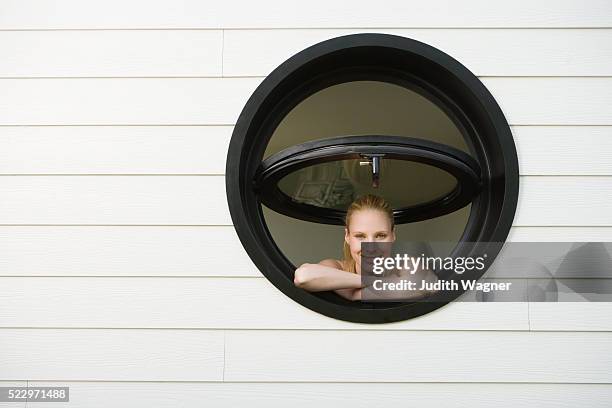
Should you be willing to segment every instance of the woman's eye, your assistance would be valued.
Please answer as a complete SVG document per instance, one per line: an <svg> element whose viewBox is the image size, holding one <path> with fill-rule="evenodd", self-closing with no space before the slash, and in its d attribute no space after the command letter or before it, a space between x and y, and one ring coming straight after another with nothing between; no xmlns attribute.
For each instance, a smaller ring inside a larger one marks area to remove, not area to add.
<svg viewBox="0 0 612 408"><path fill-rule="evenodd" d="M377 238L384 239L388 236L385 234L379 234L378 233Z"/></svg>

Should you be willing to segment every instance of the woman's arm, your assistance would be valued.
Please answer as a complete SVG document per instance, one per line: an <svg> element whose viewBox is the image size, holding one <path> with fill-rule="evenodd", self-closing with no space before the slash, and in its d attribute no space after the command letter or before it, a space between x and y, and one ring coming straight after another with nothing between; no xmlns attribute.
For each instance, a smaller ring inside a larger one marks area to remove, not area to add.
<svg viewBox="0 0 612 408"><path fill-rule="evenodd" d="M352 301L361 300L362 298L362 288L357 288L359 289L338 289L334 291L336 293L342 297L348 300Z"/></svg>
<svg viewBox="0 0 612 408"><path fill-rule="evenodd" d="M295 270L294 281L295 285L306 290L314 292L319 291L326 291L342 289L360 289L362 286L360 275L341 270L341 265L335 260L328 259L322 261L317 264L311 264L307 263L303 264Z"/></svg>

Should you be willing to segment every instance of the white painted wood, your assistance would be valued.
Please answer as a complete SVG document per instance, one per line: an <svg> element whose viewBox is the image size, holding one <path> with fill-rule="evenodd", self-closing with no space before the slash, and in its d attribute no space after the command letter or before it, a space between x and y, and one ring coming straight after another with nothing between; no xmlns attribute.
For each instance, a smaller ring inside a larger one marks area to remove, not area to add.
<svg viewBox="0 0 612 408"><path fill-rule="evenodd" d="M609 383L610 333L510 332L426 332L362 331L266 331L233 330L225 332L225 381L276 381L463 382L572 382ZM80 380L157 381L217 381L221 380L223 355L223 331L185 330L107 330L2 329L1 341L5 365L0 366L0 378L28 378L32 380ZM322 349L334 352L321 353Z"/></svg>
<svg viewBox="0 0 612 408"><path fill-rule="evenodd" d="M214 406L330 404L338 406L395 405L406 400L416 405L473 406L608 406L612 395L610 303L453 303L420 318L386 325L360 325L327 318L296 303L272 286L253 265L235 235L227 209L223 176L229 136L240 111L264 75L291 54L322 39L348 32L396 32L423 40L453 55L478 75L497 100L513 128L521 163L521 195L510 241L612 241L610 206L612 176L612 53L612 4L607 0L518 1L508 2L433 0L423 4L394 0L381 3L315 0L310 2L217 2L154 0L83 2L75 0L0 0L0 90L0 225L0 378L0 387L10 380L45 380L73 387L71 407L210 404Z"/></svg>
<svg viewBox="0 0 612 408"><path fill-rule="evenodd" d="M145 330L67 330L45 329L2 329L0 337L3 363L0 367L0 379L26 378L30 380L120 380L161 381L176 380L221 381L223 377L223 331Z"/></svg>
<svg viewBox="0 0 612 408"><path fill-rule="evenodd" d="M352 27L610 27L610 3L604 0L589 0L586 7L584 2L573 0L556 1L546 0L535 2L520 0L496 4L483 0L471 0L458 3L451 0L433 0L426 3L417 3L398 0L387 0L375 3L344 0L334 1L315 0L307 3L297 3L290 6L279 0L269 0L245 3L237 0L218 2L203 2L196 0L184 0L178 4L170 0L134 0L127 2L116 0L83 3L77 0L3 0L0 16L0 29L149 28L269 28Z"/></svg>
<svg viewBox="0 0 612 408"><path fill-rule="evenodd" d="M547 241L556 242L612 242L612 227L600 227L596 226L592 227L523 227L515 226L511 228L507 241L528 242L543 242Z"/></svg>
<svg viewBox="0 0 612 408"><path fill-rule="evenodd" d="M612 111L603 107L612 105L612 87L608 83L612 78L482 78L482 82L489 90L500 106L510 124L523 125L607 125L612 124Z"/></svg>
<svg viewBox="0 0 612 408"><path fill-rule="evenodd" d="M231 221L225 193L225 179L221 176L18 176L14 177L0 177L0 192L4 199L0 203L0 224L9 225L34 224L101 225L230 225ZM560 177L536 177L522 176L521 180L518 209L514 222L514 226L612 226L612 215L609 211L609 198L612 194L612 178L568 176Z"/></svg>
<svg viewBox="0 0 612 408"><path fill-rule="evenodd" d="M235 78L231 79L209 78L80 78L76 79L0 79L0 125L170 125L234 124L243 106L260 81L255 78Z"/></svg>
<svg viewBox="0 0 612 408"><path fill-rule="evenodd" d="M228 147L233 130L233 126L50 126L0 126L0 174L224 174ZM519 170L522 175L612 175L612 126L514 126L512 130L517 148L519 160Z"/></svg>
<svg viewBox="0 0 612 408"><path fill-rule="evenodd" d="M181 276L262 277L261 273L253 264L240 242L232 226L172 227L142 227L32 226L1 226L0 231L0 276L161 276L174 277ZM612 242L612 227L512 227L507 241L526 242L554 241L559 242ZM227 257L231 257L231 268L227 267Z"/></svg>
<svg viewBox="0 0 612 408"><path fill-rule="evenodd" d="M76 126L9 127L0 127L0 174L224 174L228 147L233 127L229 126Z"/></svg>
<svg viewBox="0 0 612 408"><path fill-rule="evenodd" d="M482 303L454 302L426 315L406 321L382 325L360 324L341 321L318 314L293 301L262 277L257 278L46 278L0 278L0 327L136 328L206 328L253 329L398 330L528 330L527 304L518 302Z"/></svg>
<svg viewBox="0 0 612 408"><path fill-rule="evenodd" d="M154 225L158 224L191 225L230 225L231 221L225 193L225 178L217 176L24 176L0 178L0 191L3 198L0 202L0 224L93 224Z"/></svg>
<svg viewBox="0 0 612 408"><path fill-rule="evenodd" d="M503 408L531 408L535 406L545 408L572 408L583 405L587 401L590 408L607 408L612 397L612 386L607 384L490 384L448 383L444 384L422 383L411 384L379 383L355 384L351 383L158 383L83 382L64 382L60 384L70 387L70 403L54 403L52 407L65 408L92 408L148 406L159 408L174 408L178 406L200 406L204 400L207 406L229 408L252 406L274 408L285 408L289 401L293 408L310 408L314 405L327 406L331 403L338 408L370 408L374 406L395 406L409 401L410 405L485 408L493 406ZM36 382L30 382L30 386L58 386L59 382Z"/></svg>
<svg viewBox="0 0 612 408"><path fill-rule="evenodd" d="M223 125L234 124L251 94L260 82L261 78L78 78L74 79L0 79L0 125ZM606 108L612 105L612 78L593 77L579 78L482 78L482 80L501 106L510 125L612 125L612 111Z"/></svg>
<svg viewBox="0 0 612 408"><path fill-rule="evenodd" d="M0 77L107 77L178 76L221 76L222 31L218 30L138 31L0 31L0 47L3 51L3 57L0 61Z"/></svg>
<svg viewBox="0 0 612 408"><path fill-rule="evenodd" d="M551 225L566 226L612 226L612 214L609 210L612 193L612 177L563 177L521 177L518 208L513 225L518 226L547 226Z"/></svg>
<svg viewBox="0 0 612 408"><path fill-rule="evenodd" d="M519 172L523 175L612 175L612 126L514 126L512 130L519 159Z"/></svg>
<svg viewBox="0 0 612 408"><path fill-rule="evenodd" d="M478 76L567 76L612 75L612 49L608 45L612 40L612 30L606 29L489 29L485 31L478 29L357 29L346 30L228 30L224 37L224 76L265 76L287 59L302 50L319 42L345 35L368 32L398 35L426 43L449 54Z"/></svg>
<svg viewBox="0 0 612 408"><path fill-rule="evenodd" d="M532 330L553 330L576 331L612 331L612 303L606 302L578 302L550 303L538 302L529 304L529 310L530 326Z"/></svg>
<svg viewBox="0 0 612 408"><path fill-rule="evenodd" d="M416 39L443 50L465 65L477 75L486 76L540 75L549 76L570 76L611 75L612 53L607 44L612 42L612 29L488 29L484 37L482 29L361 29L344 30L305 29L265 30L229 30L222 35L221 30L171 30L31 31L0 31L0 48L5 49L5 56L0 62L0 77L105 77L222 76L221 57L223 47L223 75L228 76L264 76L290 56L315 43L343 35L366 32L386 33Z"/></svg>
<svg viewBox="0 0 612 408"><path fill-rule="evenodd" d="M612 333L548 332L454 332L328 331L238 331L226 332L225 357L225 379L230 381L320 381L413 382L431 381L436 382L540 382L609 383L612 378L609 368L612 363Z"/></svg>
<svg viewBox="0 0 612 408"><path fill-rule="evenodd" d="M79 276L262 276L252 262L238 239L233 226L187 227L36 227L29 226L19 227L2 226L0 230L0 275ZM231 258L231 267L227 266Z"/></svg>

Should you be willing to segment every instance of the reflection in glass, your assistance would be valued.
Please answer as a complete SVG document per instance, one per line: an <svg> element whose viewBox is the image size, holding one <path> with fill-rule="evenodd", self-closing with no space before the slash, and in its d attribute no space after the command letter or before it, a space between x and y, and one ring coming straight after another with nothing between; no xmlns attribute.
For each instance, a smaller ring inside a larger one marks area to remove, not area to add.
<svg viewBox="0 0 612 408"><path fill-rule="evenodd" d="M278 184L281 191L297 202L322 207L344 210L358 197L365 194L373 194L383 196L392 208L399 208L408 207L428 202L446 195L456 187L457 181L453 176L441 169L425 164L409 161L389 159L381 159L380 182L379 187L373 187L371 164L364 160L352 159L318 164L301 169L286 176Z"/></svg>

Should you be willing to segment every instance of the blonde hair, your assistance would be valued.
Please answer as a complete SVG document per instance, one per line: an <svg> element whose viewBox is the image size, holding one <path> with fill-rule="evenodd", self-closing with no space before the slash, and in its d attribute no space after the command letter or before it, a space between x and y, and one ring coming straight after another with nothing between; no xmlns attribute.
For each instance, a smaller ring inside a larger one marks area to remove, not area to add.
<svg viewBox="0 0 612 408"><path fill-rule="evenodd" d="M371 209L381 211L388 217L391 225L391 230L394 230L394 222L393 211L390 206L382 197L376 195L368 194L359 197L348 207L345 219L345 226L348 232L351 216L357 211L368 209ZM352 258L349 245L345 238L343 245L343 269L348 272L356 273L355 260Z"/></svg>

